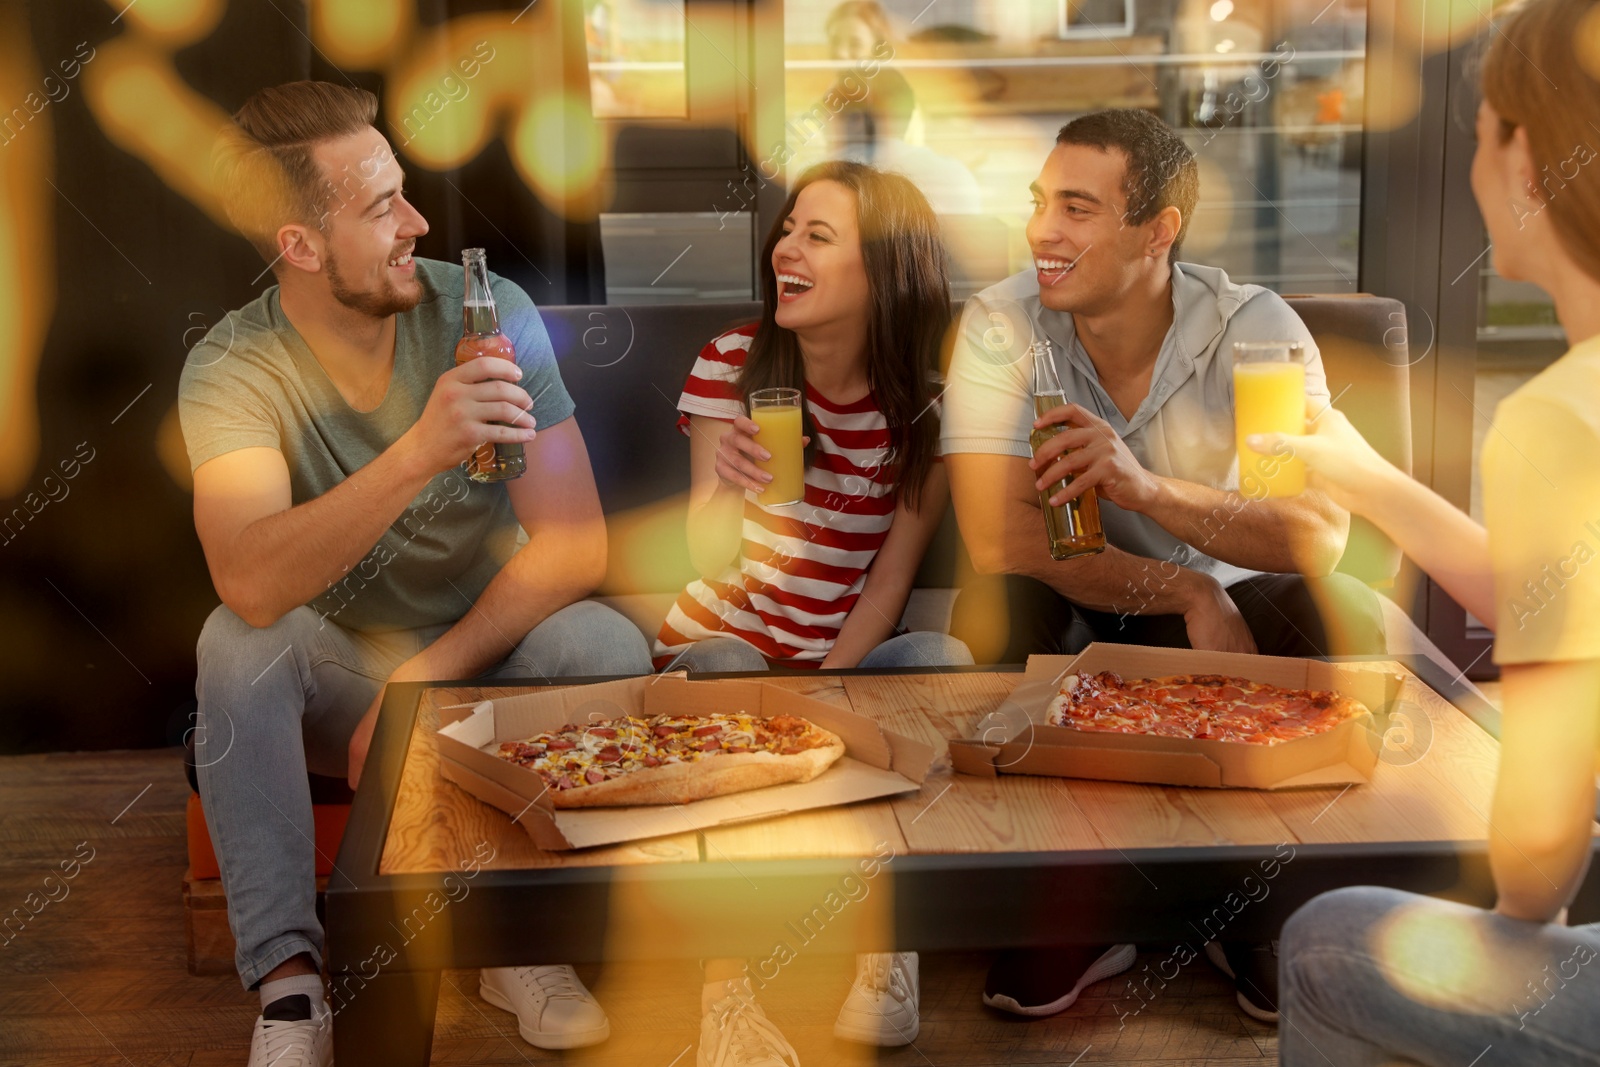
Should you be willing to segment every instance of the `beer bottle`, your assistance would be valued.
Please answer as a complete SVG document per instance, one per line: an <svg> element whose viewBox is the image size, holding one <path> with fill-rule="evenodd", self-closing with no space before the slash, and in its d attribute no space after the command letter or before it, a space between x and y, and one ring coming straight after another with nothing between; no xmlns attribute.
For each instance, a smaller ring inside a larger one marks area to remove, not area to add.
<svg viewBox="0 0 1600 1067"><path fill-rule="evenodd" d="M515 360L515 350L512 343L501 331L488 277L485 249L473 247L462 252L465 275L463 310L463 336L455 349L455 361L458 366L480 356L493 356ZM517 478L526 471L524 451L522 442L498 443L485 442L478 447L467 462L466 475L477 482L494 482Z"/></svg>
<svg viewBox="0 0 1600 1067"><path fill-rule="evenodd" d="M1039 491L1051 557L1055 560L1065 560L1099 553L1105 548L1106 542L1100 519L1097 494L1092 487L1061 505L1052 506L1048 499L1066 486L1067 480L1063 479ZM1033 394L1035 419L1067 403L1056 367L1049 339L1040 339L1029 346L1033 362L1034 386ZM1031 430L1030 443L1035 455L1047 440L1066 429L1058 424Z"/></svg>

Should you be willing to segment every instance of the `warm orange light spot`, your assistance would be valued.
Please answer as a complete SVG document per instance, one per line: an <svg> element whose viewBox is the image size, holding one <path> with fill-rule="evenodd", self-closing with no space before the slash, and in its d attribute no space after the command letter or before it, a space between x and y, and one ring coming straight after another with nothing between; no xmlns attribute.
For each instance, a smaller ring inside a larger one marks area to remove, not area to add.
<svg viewBox="0 0 1600 1067"><path fill-rule="evenodd" d="M107 5L115 12L116 21L129 27L140 34L170 47L181 47L203 39L213 31L221 18L226 6L225 0L106 0Z"/></svg>
<svg viewBox="0 0 1600 1067"><path fill-rule="evenodd" d="M520 174L540 196L558 207L564 205L569 217L592 216L592 208L586 209L597 189L606 153L603 135L585 105L564 94L554 94L527 103L510 135L513 159Z"/></svg>
<svg viewBox="0 0 1600 1067"><path fill-rule="evenodd" d="M130 36L101 45L96 59L84 68L82 81L87 101L105 133L115 144L146 162L171 187L207 211L220 225L228 225L215 190L211 162L217 132L229 118L219 107L190 89L178 76L165 57Z"/></svg>
<svg viewBox="0 0 1600 1067"><path fill-rule="evenodd" d="M1396 909L1372 934L1375 953L1386 978L1396 990L1421 1004L1443 1010L1462 1011L1464 1002L1481 1003L1495 989L1495 965L1489 959L1476 929L1462 916L1446 913L1429 903Z"/></svg>
<svg viewBox="0 0 1600 1067"><path fill-rule="evenodd" d="M186 447L181 428L178 405L174 402L162 418L158 426L154 443L157 456L163 468L177 485L187 492L193 492L193 479Z"/></svg>
<svg viewBox="0 0 1600 1067"><path fill-rule="evenodd" d="M494 135L496 113L509 103L500 85L520 49L504 42L491 43L492 33L474 39L459 31L439 33L391 73L385 113L392 141L399 151L435 170L456 167L477 155Z"/></svg>
<svg viewBox="0 0 1600 1067"><path fill-rule="evenodd" d="M53 225L55 193L46 181L53 176L52 114L48 106L21 126L0 122L0 267L0 500L21 494L39 457L39 422L35 385L45 332L55 307ZM18 5L0 5L0 100L22 104L28 93L37 91L41 77L33 57L24 10Z"/></svg>
<svg viewBox="0 0 1600 1067"><path fill-rule="evenodd" d="M1580 65L1592 78L1600 79L1600 9L1592 8L1580 21L1575 44L1576 56Z"/></svg>
<svg viewBox="0 0 1600 1067"><path fill-rule="evenodd" d="M359 69L372 69L384 67L396 56L412 28L413 6L409 0L307 0L310 11L311 36L319 48L337 65Z"/></svg>

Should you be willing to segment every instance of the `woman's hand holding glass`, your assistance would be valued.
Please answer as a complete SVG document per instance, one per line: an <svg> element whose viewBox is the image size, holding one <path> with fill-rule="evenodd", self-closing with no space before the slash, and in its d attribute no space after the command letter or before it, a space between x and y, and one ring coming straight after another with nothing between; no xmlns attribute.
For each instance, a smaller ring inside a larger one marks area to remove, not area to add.
<svg viewBox="0 0 1600 1067"><path fill-rule="evenodd" d="M758 465L771 458L771 454L755 439L761 427L753 420L743 415L733 420L731 427L720 439L717 448L715 470L719 481L728 488L742 492L748 490L760 494L766 490L773 477ZM801 438L803 448L810 442L808 435Z"/></svg>
<svg viewBox="0 0 1600 1067"><path fill-rule="evenodd" d="M1325 492L1339 507L1356 514L1369 515L1378 503L1376 495L1390 479L1406 477L1369 444L1342 412L1330 405L1316 411L1318 401L1307 404L1307 425L1312 431L1304 436L1273 433L1250 435L1247 446L1265 456L1293 456L1303 461L1310 476L1310 487Z"/></svg>

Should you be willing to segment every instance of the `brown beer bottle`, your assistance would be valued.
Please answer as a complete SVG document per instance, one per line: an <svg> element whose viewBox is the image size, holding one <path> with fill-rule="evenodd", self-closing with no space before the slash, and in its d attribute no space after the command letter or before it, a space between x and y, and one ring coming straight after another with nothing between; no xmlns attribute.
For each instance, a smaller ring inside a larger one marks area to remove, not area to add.
<svg viewBox="0 0 1600 1067"><path fill-rule="evenodd" d="M1067 486L1064 478L1040 491L1040 502L1043 513L1051 558L1059 561L1099 553L1106 547L1106 540L1101 524L1096 491L1092 487L1061 505L1051 506L1049 498ZM1041 339L1029 347L1033 359L1034 387L1033 394L1035 419L1067 403L1055 365L1051 343ZM1065 428L1058 424L1030 431L1030 445L1036 456L1043 444Z"/></svg>
<svg viewBox="0 0 1600 1067"><path fill-rule="evenodd" d="M455 349L455 361L458 366L480 356L493 356L515 360L515 350L512 343L501 331L488 277L485 250L481 248L465 249L462 254L465 274L463 309L463 336ZM480 445L467 462L466 472L471 481L492 482L514 479L526 472L523 443L486 443Z"/></svg>

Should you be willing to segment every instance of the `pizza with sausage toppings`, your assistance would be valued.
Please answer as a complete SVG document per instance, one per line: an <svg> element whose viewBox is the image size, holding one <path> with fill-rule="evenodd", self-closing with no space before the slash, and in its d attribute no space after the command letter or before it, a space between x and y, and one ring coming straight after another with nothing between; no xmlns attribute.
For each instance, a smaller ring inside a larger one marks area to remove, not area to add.
<svg viewBox="0 0 1600 1067"><path fill-rule="evenodd" d="M1216 675L1182 675L1126 681L1113 671L1067 676L1049 709L1049 724L1086 731L1145 734L1169 737L1240 742L1268 745L1322 733L1368 710L1360 703L1331 691L1289 689L1246 679Z"/></svg>
<svg viewBox="0 0 1600 1067"><path fill-rule="evenodd" d="M500 744L498 755L541 776L556 808L677 804L788 782L807 782L822 773L845 752L841 738L803 718L786 715L763 717L742 713L695 716L665 715L603 719Z"/></svg>

